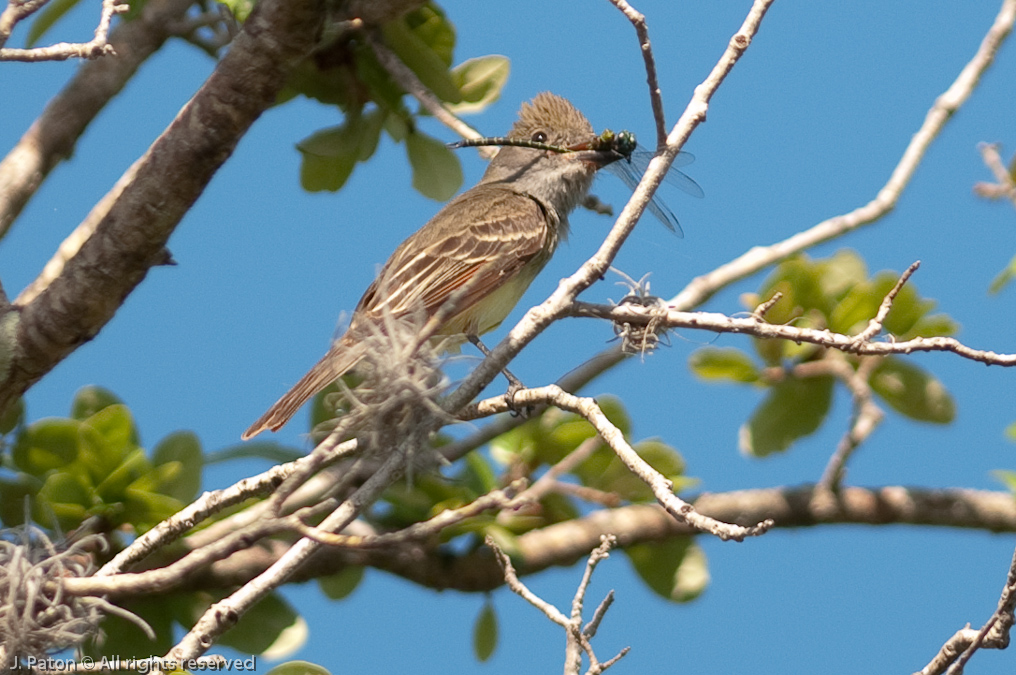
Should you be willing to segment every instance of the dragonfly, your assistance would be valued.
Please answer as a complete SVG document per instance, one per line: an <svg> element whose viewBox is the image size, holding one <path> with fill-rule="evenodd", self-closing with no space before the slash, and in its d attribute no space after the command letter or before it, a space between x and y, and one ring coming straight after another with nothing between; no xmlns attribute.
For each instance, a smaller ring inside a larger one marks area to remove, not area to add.
<svg viewBox="0 0 1016 675"><path fill-rule="evenodd" d="M629 189L634 190L654 156L652 152L639 145L633 132L625 130L616 133L607 129L592 141L569 147L561 147L529 140L503 137L488 137L462 140L448 145L452 148L506 145L524 147L555 152L565 152L581 150L613 150L621 157L606 167L608 171L620 179ZM676 157L663 181L698 199L704 196L702 188L690 177L677 169L692 163L695 158L693 154L682 151ZM683 237L683 232L675 213L655 194L647 207L655 218L679 237Z"/></svg>

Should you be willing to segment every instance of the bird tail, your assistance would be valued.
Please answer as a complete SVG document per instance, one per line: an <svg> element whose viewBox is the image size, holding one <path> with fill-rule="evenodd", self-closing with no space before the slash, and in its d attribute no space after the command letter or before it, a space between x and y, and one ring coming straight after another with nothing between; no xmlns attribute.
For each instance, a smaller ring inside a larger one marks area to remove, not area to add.
<svg viewBox="0 0 1016 675"><path fill-rule="evenodd" d="M304 403L329 384L337 379L354 367L363 358L364 348L360 344L344 338L336 342L322 359L316 364L285 394L275 403L241 435L241 440L246 440L266 430L276 431L288 422Z"/></svg>

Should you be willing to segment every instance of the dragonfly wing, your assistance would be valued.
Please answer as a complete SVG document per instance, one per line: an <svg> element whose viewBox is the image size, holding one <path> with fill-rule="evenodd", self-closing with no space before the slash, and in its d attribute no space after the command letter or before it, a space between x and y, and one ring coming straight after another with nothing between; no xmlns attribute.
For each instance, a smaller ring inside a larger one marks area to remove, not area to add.
<svg viewBox="0 0 1016 675"><path fill-rule="evenodd" d="M683 238L683 232L677 218L669 208L654 195L648 206L649 211L665 226L678 236ZM622 180L631 191L635 189L641 177L641 171L637 170L631 161L619 160L607 166L607 170Z"/></svg>
<svg viewBox="0 0 1016 675"><path fill-rule="evenodd" d="M691 178L676 168L686 166L694 162L695 158L693 154L682 151L676 156L671 168L665 176L664 181L690 195L697 198L705 197L701 187ZM643 175L654 155L640 146L639 150L632 153L630 161L634 173L639 176Z"/></svg>
<svg viewBox="0 0 1016 675"><path fill-rule="evenodd" d="M683 231L677 218L668 206L654 195L648 206L649 211L663 224L680 238L684 236Z"/></svg>

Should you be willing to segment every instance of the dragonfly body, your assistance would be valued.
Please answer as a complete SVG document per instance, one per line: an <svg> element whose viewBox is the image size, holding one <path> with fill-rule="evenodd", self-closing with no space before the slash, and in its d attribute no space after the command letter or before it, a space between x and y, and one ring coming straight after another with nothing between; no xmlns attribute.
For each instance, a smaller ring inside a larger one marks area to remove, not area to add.
<svg viewBox="0 0 1016 675"><path fill-rule="evenodd" d="M606 130L591 144L595 150L609 146L623 158L607 166L606 170L619 178L632 190L636 188L649 164L655 155L650 151L637 144L634 133L625 130L615 133L610 130ZM695 197L700 198L704 196L702 189L693 179L676 168L686 166L694 161L694 155L681 151L676 157L664 179L668 183ZM654 195L647 208L660 222L680 237L684 236L677 218L672 211L658 196Z"/></svg>

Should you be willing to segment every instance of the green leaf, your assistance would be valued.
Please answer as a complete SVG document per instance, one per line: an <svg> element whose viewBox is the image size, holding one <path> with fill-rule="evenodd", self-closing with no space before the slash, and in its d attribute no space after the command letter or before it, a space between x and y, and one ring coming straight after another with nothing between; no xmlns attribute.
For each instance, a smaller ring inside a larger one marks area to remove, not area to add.
<svg viewBox="0 0 1016 675"><path fill-rule="evenodd" d="M624 463L607 447L603 446L577 468L575 472L586 486L617 495L622 499L634 502L655 500L652 491L642 480L632 473ZM679 480L685 468L685 464L680 454L673 448L658 440L650 439L636 443L633 447L642 458L661 474L671 480Z"/></svg>
<svg viewBox="0 0 1016 675"><path fill-rule="evenodd" d="M12 527L25 523L26 509L26 503L31 507L33 501L38 502L36 495L40 486L40 482L24 474L20 474L13 480L0 477L0 522L5 527ZM27 502L26 497L30 498Z"/></svg>
<svg viewBox="0 0 1016 675"><path fill-rule="evenodd" d="M665 599L681 603L691 601L700 595L708 585L710 578L706 559L704 554L691 537L675 537L662 541L628 545L624 550L636 572L651 590Z"/></svg>
<svg viewBox="0 0 1016 675"><path fill-rule="evenodd" d="M824 313L829 309L830 301L825 294L821 281L821 273L819 267L806 256L800 255L789 259L780 264L763 285L759 296L768 300L776 290L784 295L766 314L767 321L774 324L783 324L801 316L809 309L817 309Z"/></svg>
<svg viewBox="0 0 1016 675"><path fill-rule="evenodd" d="M61 18L70 10L78 4L79 0L52 0L43 9L32 23L26 38L26 48L30 49L34 47L42 36Z"/></svg>
<svg viewBox="0 0 1016 675"><path fill-rule="evenodd" d="M473 635L473 643L474 653L478 661L485 662L491 657L496 649L498 641L498 621L496 612L489 598L485 602L474 624Z"/></svg>
<svg viewBox="0 0 1016 675"><path fill-rule="evenodd" d="M236 20L241 24L245 22L249 16L254 6L255 0L221 0L221 4L225 5L230 11Z"/></svg>
<svg viewBox="0 0 1016 675"><path fill-rule="evenodd" d="M386 114L378 108L365 114L349 113L345 124L318 131L296 145L302 154L301 175L301 185L308 191L338 191L349 178L357 162L369 159L377 149L381 130Z"/></svg>
<svg viewBox="0 0 1016 675"><path fill-rule="evenodd" d="M831 330L846 334L854 334L862 331L875 316L883 297L882 293L870 282L865 281L854 286L833 309L830 315L829 326Z"/></svg>
<svg viewBox="0 0 1016 675"><path fill-rule="evenodd" d="M487 528L486 534L490 535L496 545L510 558L517 559L519 555L519 551L518 540L515 534L506 528L496 524Z"/></svg>
<svg viewBox="0 0 1016 675"><path fill-rule="evenodd" d="M454 195L463 184L463 175L458 157L444 143L418 131L409 134L406 140L408 157L413 170L413 187L423 195L439 201L445 201Z"/></svg>
<svg viewBox="0 0 1016 675"><path fill-rule="evenodd" d="M93 643L85 650L94 657L99 658L103 655L120 657L121 659L138 658L147 658L153 654L165 654L174 644L173 635L172 614L166 610L171 601L170 597L140 598L123 599L120 603L126 609L141 617L154 631L156 638L153 642L139 626L129 620L109 613L100 625L105 637L100 647Z"/></svg>
<svg viewBox="0 0 1016 675"><path fill-rule="evenodd" d="M203 454L199 438L192 431L177 431L168 435L157 444L152 454L152 462L156 467L172 463L179 463L180 469L170 482L162 487L163 492L185 503L192 501L197 495L200 489L203 464Z"/></svg>
<svg viewBox="0 0 1016 675"><path fill-rule="evenodd" d="M267 595L240 618L236 625L221 637L219 642L246 654L260 654L266 658L279 659L291 654L305 643L307 635L307 627L305 622L278 593L273 592Z"/></svg>
<svg viewBox="0 0 1016 675"><path fill-rule="evenodd" d="M393 140L400 143L407 139L411 132L408 118L397 114L390 114L385 119L383 125L384 129Z"/></svg>
<svg viewBox="0 0 1016 675"><path fill-rule="evenodd" d="M821 272L819 282L824 294L831 298L841 298L858 284L863 283L866 279L868 274L865 262L856 252L850 249L840 249L829 258L818 263Z"/></svg>
<svg viewBox="0 0 1016 675"><path fill-rule="evenodd" d="M330 671L321 666L310 662L298 660L294 660L279 665L268 671L267 675L330 675Z"/></svg>
<svg viewBox="0 0 1016 675"><path fill-rule="evenodd" d="M955 417L955 404L951 396L939 380L922 369L906 361L891 356L885 358L872 374L870 384L873 390L877 393L896 411L912 419L940 424L951 423Z"/></svg>
<svg viewBox="0 0 1016 675"><path fill-rule="evenodd" d="M356 124L351 120L346 124L318 131L302 141L296 146L302 155L301 172L301 184L304 189L311 192L326 191L338 191L347 181L357 163L360 152L360 140L357 135Z"/></svg>
<svg viewBox="0 0 1016 675"><path fill-rule="evenodd" d="M739 443L742 452L759 457L786 450L798 439L812 433L818 429L828 412L831 405L834 381L831 377L814 377L805 379L789 378L772 386L762 403L755 409L749 422L741 427Z"/></svg>
<svg viewBox="0 0 1016 675"><path fill-rule="evenodd" d="M140 532L145 532L183 508L184 503L166 495L133 486L129 486L125 491L123 500L124 510L123 520L130 523Z"/></svg>
<svg viewBox="0 0 1016 675"><path fill-rule="evenodd" d="M540 515L542 518L542 522L539 526L571 520L578 518L581 514L579 510L571 498L565 495L554 492L550 492L540 499Z"/></svg>
<svg viewBox="0 0 1016 675"><path fill-rule="evenodd" d="M135 448L115 469L108 473L96 487L97 492L106 503L122 501L125 497L128 487L151 470L152 466L143 449Z"/></svg>
<svg viewBox="0 0 1016 675"><path fill-rule="evenodd" d="M990 473L1011 492L1016 493L1016 471L1008 470L995 470Z"/></svg>
<svg viewBox="0 0 1016 675"><path fill-rule="evenodd" d="M17 397L10 405L0 418L0 435L5 435L10 433L20 426L24 424L25 410L26 410L24 401L22 397Z"/></svg>
<svg viewBox="0 0 1016 675"><path fill-rule="evenodd" d="M432 3L428 3L404 15L405 22L412 30L441 60L447 66L451 66L456 38L454 26L447 20L446 15L440 7Z"/></svg>
<svg viewBox="0 0 1016 675"><path fill-rule="evenodd" d="M76 460L79 452L79 430L80 422L74 420L59 418L47 418L29 425L18 438L13 449L13 458L15 466L20 470L40 478L49 471L67 466Z"/></svg>
<svg viewBox="0 0 1016 675"><path fill-rule="evenodd" d="M238 459L247 459L252 458L265 459L275 464L281 464L296 460L306 455L304 450L288 447L274 440L254 440L240 443L212 452L207 453L204 458L204 464L210 465Z"/></svg>
<svg viewBox="0 0 1016 675"><path fill-rule="evenodd" d="M696 351L689 359L689 366L694 374L703 379L709 380L714 379L729 380L733 382L749 383L756 382L759 378L759 372L751 358L739 349L733 348L720 348L706 347Z"/></svg>
<svg viewBox="0 0 1016 675"><path fill-rule="evenodd" d="M70 530L76 527L88 516L89 510L95 505L92 490L76 475L64 472L50 474L38 494L38 500L33 511L35 520L53 525L51 516L55 516L59 527Z"/></svg>
<svg viewBox="0 0 1016 675"><path fill-rule="evenodd" d="M499 99L510 72L510 60L506 57L498 55L489 55L482 57L470 59L453 68L451 72L452 79L462 95L462 102L448 106L451 111L458 115L473 113L480 111Z"/></svg>
<svg viewBox="0 0 1016 675"><path fill-rule="evenodd" d="M933 310L936 305L935 301L922 298L911 281L902 287L894 299L892 307L885 320L884 325L885 330L901 339L909 339L914 336L913 329L920 319ZM898 275L893 272L876 275L876 286L884 290L883 296L889 293L894 285L898 282Z"/></svg>
<svg viewBox="0 0 1016 675"><path fill-rule="evenodd" d="M348 566L338 573L333 575L318 578L317 582L323 593L329 598L333 600L339 600L343 599L352 593L362 580L364 576L365 568L358 566Z"/></svg>
<svg viewBox="0 0 1016 675"><path fill-rule="evenodd" d="M385 68L381 65L376 56L369 47L354 50L354 63L357 83L361 86L366 86L369 92L369 97L379 106L388 112L389 116L397 117L403 114L408 116L408 112L403 103L404 91L399 84L392 80L391 76Z"/></svg>
<svg viewBox="0 0 1016 675"><path fill-rule="evenodd" d="M1016 442L1016 421L1007 426L1004 432L1008 440Z"/></svg>
<svg viewBox="0 0 1016 675"><path fill-rule="evenodd" d="M1007 265L992 281L989 286L989 294L997 294L1009 284L1016 275L1016 256L1014 256Z"/></svg>
<svg viewBox="0 0 1016 675"><path fill-rule="evenodd" d="M138 438L132 415L127 407L122 404L115 404L103 408L91 416L82 421L82 429L90 428L97 432L101 438L101 453L104 458L114 459L119 462L137 447Z"/></svg>
<svg viewBox="0 0 1016 675"><path fill-rule="evenodd" d="M82 387L76 393L71 408L71 418L79 420L84 420L94 415L106 407L123 403L121 399L109 390L93 385Z"/></svg>
<svg viewBox="0 0 1016 675"><path fill-rule="evenodd" d="M376 108L362 115L358 129L359 133L357 161L366 162L376 151L380 139L380 135L387 113L379 108Z"/></svg>
<svg viewBox="0 0 1016 675"><path fill-rule="evenodd" d="M399 58L403 63L413 71L423 84L442 100L452 103L459 103L463 98L449 71L450 60L446 62L434 48L422 39L418 33L407 25L406 18L394 20L383 25L381 31L385 43Z"/></svg>
<svg viewBox="0 0 1016 675"><path fill-rule="evenodd" d="M471 452L465 458L466 467L463 473L462 479L472 492L478 495L487 493L498 488L498 477L489 462L481 453Z"/></svg>
<svg viewBox="0 0 1016 675"><path fill-rule="evenodd" d="M923 317L911 328L910 335L924 337L949 336L957 334L960 328L959 324L946 314L935 314Z"/></svg>
<svg viewBox="0 0 1016 675"><path fill-rule="evenodd" d="M276 97L273 105L280 105L290 100L299 94L327 105L334 105L343 110L349 110L354 106L350 99L350 89L359 86L348 67L330 67L322 66L313 59L307 59L294 66L287 77L286 84Z"/></svg>

